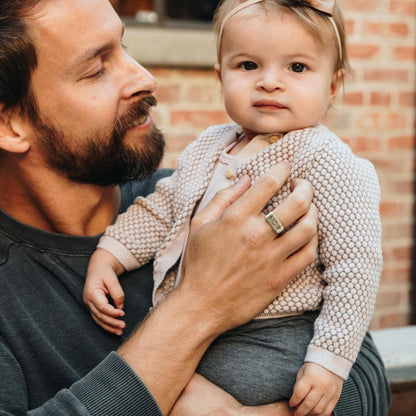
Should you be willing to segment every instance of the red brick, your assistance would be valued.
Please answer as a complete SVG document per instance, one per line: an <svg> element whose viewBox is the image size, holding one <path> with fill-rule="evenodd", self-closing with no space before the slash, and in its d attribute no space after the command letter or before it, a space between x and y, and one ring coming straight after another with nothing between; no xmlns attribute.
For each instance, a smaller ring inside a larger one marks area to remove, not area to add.
<svg viewBox="0 0 416 416"><path fill-rule="evenodd" d="M416 102L416 92L414 91L410 91L408 92L400 92L399 95L399 104L402 106L415 106Z"/></svg>
<svg viewBox="0 0 416 416"><path fill-rule="evenodd" d="M404 128L406 125L406 116L402 113L389 113L384 115L383 114L381 126L384 129L397 129Z"/></svg>
<svg viewBox="0 0 416 416"><path fill-rule="evenodd" d="M394 53L395 58L399 59L400 60L414 60L416 57L416 48L414 47L408 47L403 46L395 48Z"/></svg>
<svg viewBox="0 0 416 416"><path fill-rule="evenodd" d="M377 296L376 303L376 307L381 307L379 306L387 307L391 306L400 305L399 304L401 300L401 296L400 292L394 292L390 291L387 293L380 291L379 291Z"/></svg>
<svg viewBox="0 0 416 416"><path fill-rule="evenodd" d="M393 137L389 139L387 143L388 145L388 150L394 151L395 150L411 150L415 148L416 140L415 136L401 136L397 137Z"/></svg>
<svg viewBox="0 0 416 416"><path fill-rule="evenodd" d="M397 179L392 177L383 178L383 188L386 193L390 193L396 195L394 196L412 195L414 191L415 184L414 183L414 179L411 177Z"/></svg>
<svg viewBox="0 0 416 416"><path fill-rule="evenodd" d="M402 158L396 159L398 158L391 158L391 155L388 153L382 155L378 155L371 158L372 161L379 171L381 171L387 175L402 173L408 173L411 168L411 165L413 165L413 160L409 161L403 160Z"/></svg>
<svg viewBox="0 0 416 416"><path fill-rule="evenodd" d="M407 313L405 312L387 312L380 317L380 324L381 328L387 328L403 326L409 325L409 317Z"/></svg>
<svg viewBox="0 0 416 416"><path fill-rule="evenodd" d="M412 224L394 223L396 224L383 224L383 240L386 241L390 240L392 241L400 239L407 238L412 239Z"/></svg>
<svg viewBox="0 0 416 416"><path fill-rule="evenodd" d="M407 15L411 16L415 14L416 12L416 2L413 0L391 0L390 4L391 4L390 8L391 12L398 14Z"/></svg>
<svg viewBox="0 0 416 416"><path fill-rule="evenodd" d="M408 24L400 22L396 22L398 23L392 23L388 25L389 33L390 35L407 37L410 33L410 29Z"/></svg>
<svg viewBox="0 0 416 416"><path fill-rule="evenodd" d="M180 95L180 91L181 87L180 85L175 85L171 84L173 85L168 85L158 86L158 87L155 93L155 96L159 102L159 103L163 104L172 103L177 103Z"/></svg>
<svg viewBox="0 0 416 416"><path fill-rule="evenodd" d="M381 48L377 45L363 44L350 44L348 50L348 51L350 58L360 59L369 58L373 58L377 55Z"/></svg>
<svg viewBox="0 0 416 416"><path fill-rule="evenodd" d="M406 215L408 216L412 214L412 207L409 203L401 201L391 201L383 200L380 205L380 212L382 217L394 217Z"/></svg>
<svg viewBox="0 0 416 416"><path fill-rule="evenodd" d="M370 98L371 105L376 106L389 106L391 103L391 94L388 92L372 92Z"/></svg>
<svg viewBox="0 0 416 416"><path fill-rule="evenodd" d="M184 135L178 136L174 135L170 135L167 140L168 151L171 152L179 152L183 151L185 147L191 143L192 141L196 139L196 136L192 135Z"/></svg>
<svg viewBox="0 0 416 416"><path fill-rule="evenodd" d="M371 21L367 21L363 23L363 33L366 35L379 35L379 36L383 35L384 27L385 29L385 25L384 23Z"/></svg>
<svg viewBox="0 0 416 416"><path fill-rule="evenodd" d="M210 103L216 100L221 97L221 93L213 88L208 88L204 86L190 86L187 93L188 98L191 102L200 103Z"/></svg>
<svg viewBox="0 0 416 416"><path fill-rule="evenodd" d="M410 267L383 267L383 269L381 277L381 282L390 283L406 283L410 281L410 275L411 271Z"/></svg>
<svg viewBox="0 0 416 416"><path fill-rule="evenodd" d="M348 92L344 94L342 100L344 104L355 105L362 105L364 101L364 96L363 92Z"/></svg>
<svg viewBox="0 0 416 416"><path fill-rule="evenodd" d="M343 5L343 10L347 11L347 10L363 12L370 11L374 11L377 5L377 1L375 0L368 0L364 1L360 0L347 0L349 1L345 1L341 4Z"/></svg>
<svg viewBox="0 0 416 416"><path fill-rule="evenodd" d="M397 82L402 82L404 83L409 81L409 71L404 69L390 69L385 68L381 69L368 69L364 70L364 81L376 81Z"/></svg>
<svg viewBox="0 0 416 416"><path fill-rule="evenodd" d="M174 71L173 70L169 68L153 67L152 68L148 68L153 76L157 79L166 78L170 78L174 75Z"/></svg>
<svg viewBox="0 0 416 416"><path fill-rule="evenodd" d="M380 119L381 117L379 113L363 113L365 114L360 114L357 119L357 127L360 129L376 129L380 128L381 123Z"/></svg>
<svg viewBox="0 0 416 416"><path fill-rule="evenodd" d="M201 128L205 128L211 125L215 124L219 124L229 122L229 118L224 111L171 111L171 124L174 126L182 125L180 126L191 126Z"/></svg>
<svg viewBox="0 0 416 416"><path fill-rule="evenodd" d="M351 36L355 32L356 28L356 22L353 20L349 19L345 19L345 28L347 36Z"/></svg>
<svg viewBox="0 0 416 416"><path fill-rule="evenodd" d="M379 151L381 146L379 138L371 137L355 137L357 138L343 140L351 147L353 152L358 154L368 152L375 152Z"/></svg>

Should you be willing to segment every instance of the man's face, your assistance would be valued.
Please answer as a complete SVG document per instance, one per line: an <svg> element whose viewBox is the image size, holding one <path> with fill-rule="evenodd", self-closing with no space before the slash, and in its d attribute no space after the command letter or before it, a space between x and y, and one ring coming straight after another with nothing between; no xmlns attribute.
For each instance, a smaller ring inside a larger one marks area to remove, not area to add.
<svg viewBox="0 0 416 416"><path fill-rule="evenodd" d="M157 167L163 155L164 141L161 133L153 124L149 114L150 107L156 104L152 94L156 87L155 79L125 52L121 43L123 28L120 20L107 0L43 0L35 9L32 33L38 57L38 66L32 75L32 87L38 110L37 120L33 120L33 138L31 151L38 152L38 156L51 168L77 182L110 185L137 177L147 176Z"/></svg>

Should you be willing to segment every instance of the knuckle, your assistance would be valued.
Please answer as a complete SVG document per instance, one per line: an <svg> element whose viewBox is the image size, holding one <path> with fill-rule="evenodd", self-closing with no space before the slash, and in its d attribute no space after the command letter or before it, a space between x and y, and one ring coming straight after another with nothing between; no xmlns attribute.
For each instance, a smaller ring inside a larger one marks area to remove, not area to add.
<svg viewBox="0 0 416 416"><path fill-rule="evenodd" d="M278 189L280 188L281 184L278 179L270 174L266 173L259 179L259 181L261 180L269 189L269 187L273 189L273 188Z"/></svg>
<svg viewBox="0 0 416 416"><path fill-rule="evenodd" d="M299 212L306 213L311 205L305 193L295 192L294 191L291 195L295 209Z"/></svg>
<svg viewBox="0 0 416 416"><path fill-rule="evenodd" d="M314 221L310 221L306 220L303 224L303 232L306 237L310 239L312 239L315 235L317 232L317 225Z"/></svg>
<svg viewBox="0 0 416 416"><path fill-rule="evenodd" d="M222 216L222 220L224 221L225 225L233 226L234 227L238 226L239 229L242 228L242 218L246 217L240 208L233 206L231 206L224 212ZM244 221L244 225L247 224L247 221Z"/></svg>
<svg viewBox="0 0 416 416"><path fill-rule="evenodd" d="M249 248L255 248L259 247L262 240L262 234L258 231L260 230L253 230L247 234L245 239L246 243Z"/></svg>
<svg viewBox="0 0 416 416"><path fill-rule="evenodd" d="M191 227L194 229L198 229L202 227L207 221L207 219L201 214L196 214L191 220Z"/></svg>

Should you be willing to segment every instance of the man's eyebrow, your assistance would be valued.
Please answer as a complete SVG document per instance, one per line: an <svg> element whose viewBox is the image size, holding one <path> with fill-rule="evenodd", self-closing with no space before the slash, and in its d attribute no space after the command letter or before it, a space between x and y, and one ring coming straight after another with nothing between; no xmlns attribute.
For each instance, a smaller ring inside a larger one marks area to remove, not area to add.
<svg viewBox="0 0 416 416"><path fill-rule="evenodd" d="M111 41L97 48L92 48L85 51L76 58L69 68L70 71L74 71L82 65L94 59L104 53L114 48L116 43L113 41ZM125 25L123 22L120 40L124 35Z"/></svg>

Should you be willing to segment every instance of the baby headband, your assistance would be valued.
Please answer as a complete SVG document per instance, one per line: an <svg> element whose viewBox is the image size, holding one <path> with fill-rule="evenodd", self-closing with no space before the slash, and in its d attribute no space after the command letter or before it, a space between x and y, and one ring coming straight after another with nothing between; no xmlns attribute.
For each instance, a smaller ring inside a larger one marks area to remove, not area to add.
<svg viewBox="0 0 416 416"><path fill-rule="evenodd" d="M334 12L336 0L304 0L304 2L309 4L311 8L313 8L328 15L328 17L334 29L337 39L339 50L340 55L340 59L342 59L342 45L340 35L338 29L334 20L332 16ZM218 51L222 37L225 25L230 18L241 10L251 5L262 2L264 0L247 0L228 12L225 16L220 27L218 38Z"/></svg>

